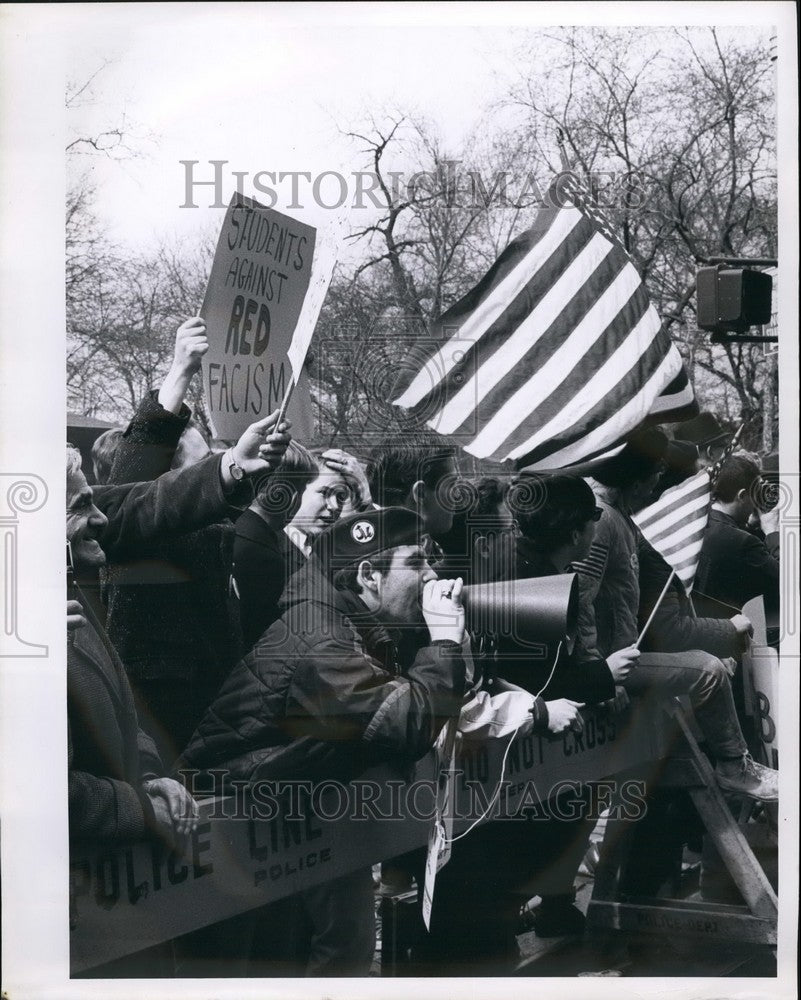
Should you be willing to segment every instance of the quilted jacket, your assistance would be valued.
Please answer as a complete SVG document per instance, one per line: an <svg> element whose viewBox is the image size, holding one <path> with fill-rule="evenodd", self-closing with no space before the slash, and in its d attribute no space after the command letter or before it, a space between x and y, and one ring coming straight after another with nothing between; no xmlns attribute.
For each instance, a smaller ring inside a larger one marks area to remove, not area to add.
<svg viewBox="0 0 801 1000"><path fill-rule="evenodd" d="M460 645L443 640L420 648L409 638L419 636L419 629L394 634L372 619L357 596L332 588L313 557L290 580L280 602L281 616L262 636L254 648L234 668L189 743L178 769L224 769L228 779L249 780L354 776L379 761L411 762L423 756L433 745L446 719L459 714L465 686L465 663Z"/></svg>

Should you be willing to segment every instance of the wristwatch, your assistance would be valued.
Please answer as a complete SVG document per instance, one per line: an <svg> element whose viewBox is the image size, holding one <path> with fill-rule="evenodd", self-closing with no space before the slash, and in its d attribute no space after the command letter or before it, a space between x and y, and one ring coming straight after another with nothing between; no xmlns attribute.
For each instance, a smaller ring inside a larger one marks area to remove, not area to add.
<svg viewBox="0 0 801 1000"><path fill-rule="evenodd" d="M228 469L232 479L237 482L243 481L246 475L245 471L236 461L234 457L233 450L229 450L227 457Z"/></svg>

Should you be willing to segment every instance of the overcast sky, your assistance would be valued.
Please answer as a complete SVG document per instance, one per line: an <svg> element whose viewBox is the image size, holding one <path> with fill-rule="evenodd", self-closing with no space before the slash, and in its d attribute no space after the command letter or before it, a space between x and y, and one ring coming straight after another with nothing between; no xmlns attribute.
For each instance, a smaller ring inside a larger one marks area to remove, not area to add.
<svg viewBox="0 0 801 1000"><path fill-rule="evenodd" d="M66 75L79 86L98 74L67 116L67 137L93 135L124 120L138 156L117 161L85 156L70 157L69 171L90 169L97 188L97 209L114 240L138 249L164 236L217 227L220 213L210 209L211 189L198 189L197 209L180 209L185 197L185 170L180 160L197 160L195 178L212 179L211 159L227 160L226 171L309 171L314 176L328 169L359 169L365 162L339 132L365 122L366 116L397 108L426 115L445 142L457 148L495 101L503 97L517 68L522 20L558 23L588 15L586 5L355 5L128 5L62 7L60 37L66 40ZM667 21L666 5L631 4L592 7L597 23ZM715 5L679 5L683 21L755 20L753 4ZM320 212L310 208L299 214L313 224L321 222ZM237 183L226 173L225 202ZM245 193L255 193L246 179Z"/></svg>
<svg viewBox="0 0 801 1000"><path fill-rule="evenodd" d="M135 20L123 12L124 23L105 17L72 39L69 78L81 84L102 66L80 106L68 113L68 129L72 135L93 135L125 118L140 156L113 163L87 157L72 157L71 170L91 166L98 185L98 206L116 238L137 246L170 228L183 232L208 221L211 189L199 189L197 210L183 209L186 169L179 160L197 160L196 179L212 179L211 159L228 160L225 171L310 171L313 175L342 165L353 170L363 164L358 152L339 132L363 123L368 113L399 107L423 113L435 123L444 139L458 146L503 84L496 77L499 53L512 50L515 40L511 30L468 27L441 29L284 25L275 23L268 8L211 10L196 18L186 6L178 11L149 9ZM227 173L225 201L236 183Z"/></svg>

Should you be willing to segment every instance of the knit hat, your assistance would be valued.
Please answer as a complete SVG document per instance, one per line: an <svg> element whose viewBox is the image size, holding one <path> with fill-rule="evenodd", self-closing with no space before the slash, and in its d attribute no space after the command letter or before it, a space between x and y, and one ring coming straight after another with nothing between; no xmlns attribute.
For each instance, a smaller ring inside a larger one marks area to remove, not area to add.
<svg viewBox="0 0 801 1000"><path fill-rule="evenodd" d="M414 512L399 506L361 512L342 518L319 534L313 544L313 552L321 562L324 572L329 575L350 565L356 564L386 550L406 545L419 545L424 530L421 520Z"/></svg>

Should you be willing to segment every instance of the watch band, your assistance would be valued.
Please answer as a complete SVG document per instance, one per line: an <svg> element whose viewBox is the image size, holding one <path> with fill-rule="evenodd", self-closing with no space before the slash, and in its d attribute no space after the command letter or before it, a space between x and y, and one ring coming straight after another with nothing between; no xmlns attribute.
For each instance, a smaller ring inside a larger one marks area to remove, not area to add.
<svg viewBox="0 0 801 1000"><path fill-rule="evenodd" d="M240 482L243 481L246 475L245 471L236 461L234 457L233 449L229 449L226 453L225 459L227 467L232 479L236 482Z"/></svg>

